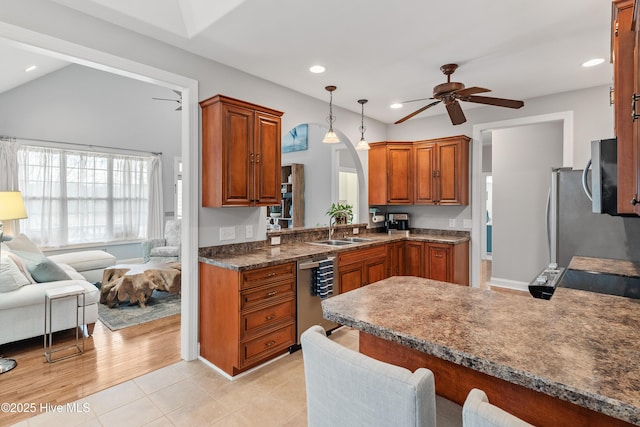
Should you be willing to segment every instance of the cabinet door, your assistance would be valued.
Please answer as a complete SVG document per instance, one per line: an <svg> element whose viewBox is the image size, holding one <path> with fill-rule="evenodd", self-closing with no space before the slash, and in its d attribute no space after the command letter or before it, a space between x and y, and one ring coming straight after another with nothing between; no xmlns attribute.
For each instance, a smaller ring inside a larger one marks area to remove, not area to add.
<svg viewBox="0 0 640 427"><path fill-rule="evenodd" d="M222 190L222 205L249 206L252 202L252 164L253 142L254 114L252 110L230 105L223 105L223 126L222 131L223 157L222 161L223 175Z"/></svg>
<svg viewBox="0 0 640 427"><path fill-rule="evenodd" d="M387 164L388 176L387 187L388 197L387 204L413 204L412 165L412 153L413 149L412 145L394 145L392 146L387 146Z"/></svg>
<svg viewBox="0 0 640 427"><path fill-rule="evenodd" d="M618 0L613 2L612 45L614 62L614 88L615 92L614 101L614 126L618 149L617 159L618 163L618 196L617 209L619 213L633 213L637 211L631 202L637 196L637 154L636 125L632 118L632 101L636 83L636 77L633 70L636 65L634 56L636 37L636 32L631 29L633 14L633 0ZM640 104L636 103L636 110L639 110Z"/></svg>
<svg viewBox="0 0 640 427"><path fill-rule="evenodd" d="M281 170L281 129L280 118L257 111L255 115L255 130L253 163L254 169L252 186L253 194L253 200L256 206L276 205L280 203L281 191L280 192Z"/></svg>
<svg viewBox="0 0 640 427"><path fill-rule="evenodd" d="M424 250L424 243L416 241L406 241L406 254L405 275L410 276L424 277L424 256L423 258Z"/></svg>
<svg viewBox="0 0 640 427"><path fill-rule="evenodd" d="M440 142L437 145L437 152L438 170L436 171L437 181L437 203L441 205L464 205L468 204L468 144L461 140L452 140L454 141Z"/></svg>
<svg viewBox="0 0 640 427"><path fill-rule="evenodd" d="M450 254L451 246L447 244L440 244L428 243L426 246L427 258L426 262L427 268L427 272L426 277L429 279L447 282L451 282L451 274L452 258Z"/></svg>
<svg viewBox="0 0 640 427"><path fill-rule="evenodd" d="M384 256L364 261L364 273L365 279L363 283L366 285L385 279L387 276L387 260L386 256Z"/></svg>
<svg viewBox="0 0 640 427"><path fill-rule="evenodd" d="M396 276L401 276L405 275L405 242L398 242L396 243L392 243L388 245L388 268L387 277Z"/></svg>
<svg viewBox="0 0 640 427"><path fill-rule="evenodd" d="M434 204L436 200L435 190L436 158L436 145L433 143L422 144L416 145L414 149L414 157L415 167L414 171L415 181L415 188L414 199L416 204Z"/></svg>
<svg viewBox="0 0 640 427"><path fill-rule="evenodd" d="M351 264L339 266L339 292L340 294L359 288L364 283L363 270L363 264L360 262Z"/></svg>
<svg viewBox="0 0 640 427"><path fill-rule="evenodd" d="M383 205L387 204L387 187L388 173L387 168L386 145L382 143L371 144L368 156L368 195L369 205Z"/></svg>

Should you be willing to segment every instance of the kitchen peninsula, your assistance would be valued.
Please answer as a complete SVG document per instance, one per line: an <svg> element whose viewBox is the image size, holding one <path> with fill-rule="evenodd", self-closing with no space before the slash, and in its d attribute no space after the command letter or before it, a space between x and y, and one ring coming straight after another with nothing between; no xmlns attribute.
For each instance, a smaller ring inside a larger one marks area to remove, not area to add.
<svg viewBox="0 0 640 427"><path fill-rule="evenodd" d="M360 351L375 358L414 370L422 366L434 372L437 393L462 405L470 388L477 387L486 391L491 402L537 426L578 425L592 426L640 424L640 312L637 300L570 289L559 288L550 300L457 286L417 277L392 277L360 289L322 301L325 318L360 330Z"/></svg>

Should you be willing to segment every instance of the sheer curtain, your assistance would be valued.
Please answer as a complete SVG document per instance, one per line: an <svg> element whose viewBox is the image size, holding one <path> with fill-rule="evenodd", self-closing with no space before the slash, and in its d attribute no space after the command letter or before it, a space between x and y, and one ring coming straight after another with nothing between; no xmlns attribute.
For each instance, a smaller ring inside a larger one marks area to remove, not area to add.
<svg viewBox="0 0 640 427"><path fill-rule="evenodd" d="M14 191L19 190L18 177L18 169L17 154L19 145L13 140L0 140L0 191ZM5 220L3 223L4 233L7 235L16 235L20 233L19 221L15 220Z"/></svg>
<svg viewBox="0 0 640 427"><path fill-rule="evenodd" d="M19 180L29 218L24 221L25 232L39 246L54 247L86 243L144 239L147 235L147 226L149 219L149 204L151 157L118 155L109 153L83 152L31 146L23 146L18 150Z"/></svg>
<svg viewBox="0 0 640 427"><path fill-rule="evenodd" d="M147 238L151 239L156 238L162 238L163 234L163 219L164 221L163 208L162 164L159 156L153 156L150 161L149 186L149 199L147 233Z"/></svg>

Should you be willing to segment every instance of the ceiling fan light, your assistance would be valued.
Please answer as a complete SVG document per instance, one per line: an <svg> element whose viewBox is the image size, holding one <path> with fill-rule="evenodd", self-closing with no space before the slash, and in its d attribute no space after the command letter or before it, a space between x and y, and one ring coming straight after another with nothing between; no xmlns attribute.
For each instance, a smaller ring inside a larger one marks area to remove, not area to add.
<svg viewBox="0 0 640 427"><path fill-rule="evenodd" d="M325 135L322 141L324 143L330 144L339 143L340 141L338 137L335 132L331 129L325 134Z"/></svg>

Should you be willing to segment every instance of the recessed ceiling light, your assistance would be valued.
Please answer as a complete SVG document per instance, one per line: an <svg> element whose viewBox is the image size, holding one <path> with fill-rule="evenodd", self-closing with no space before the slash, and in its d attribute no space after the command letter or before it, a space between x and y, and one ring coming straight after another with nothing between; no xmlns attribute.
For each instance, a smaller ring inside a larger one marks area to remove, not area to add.
<svg viewBox="0 0 640 427"><path fill-rule="evenodd" d="M395 109L402 108L403 106L403 104L401 103L394 103L390 105L390 108Z"/></svg>
<svg viewBox="0 0 640 427"><path fill-rule="evenodd" d="M325 67L321 65L314 65L309 68L309 71L316 74L325 72Z"/></svg>
<svg viewBox="0 0 640 427"><path fill-rule="evenodd" d="M32 65L28 67L23 71L28 72L35 70L37 67L36 65Z"/></svg>
<svg viewBox="0 0 640 427"><path fill-rule="evenodd" d="M604 62L604 59L602 58L594 58L583 63L582 66L585 67L592 67L600 64Z"/></svg>

